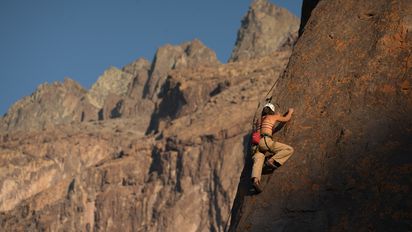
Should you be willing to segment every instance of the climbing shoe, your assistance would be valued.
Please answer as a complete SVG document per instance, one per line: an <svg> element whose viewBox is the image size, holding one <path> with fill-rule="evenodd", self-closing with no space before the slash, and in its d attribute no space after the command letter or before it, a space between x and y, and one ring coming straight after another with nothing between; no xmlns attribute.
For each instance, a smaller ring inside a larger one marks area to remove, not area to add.
<svg viewBox="0 0 412 232"><path fill-rule="evenodd" d="M278 164L277 166L275 162L273 159L268 159L265 161L265 165L266 167L271 169L274 170L278 168Z"/></svg>
<svg viewBox="0 0 412 232"><path fill-rule="evenodd" d="M254 189L255 189L256 193L261 193L263 190L260 184L260 182L257 178L253 178L252 180Z"/></svg>

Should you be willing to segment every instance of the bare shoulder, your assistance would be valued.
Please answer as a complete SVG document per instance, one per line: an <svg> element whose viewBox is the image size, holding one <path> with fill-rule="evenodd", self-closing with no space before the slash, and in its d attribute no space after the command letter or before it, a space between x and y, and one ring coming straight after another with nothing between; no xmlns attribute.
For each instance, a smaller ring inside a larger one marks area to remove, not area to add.
<svg viewBox="0 0 412 232"><path fill-rule="evenodd" d="M275 114L277 115L268 115L268 119L272 121L277 120L279 117L279 115Z"/></svg>
<svg viewBox="0 0 412 232"><path fill-rule="evenodd" d="M271 115L271 117L277 119L281 117L282 116L278 113L274 114L276 115Z"/></svg>

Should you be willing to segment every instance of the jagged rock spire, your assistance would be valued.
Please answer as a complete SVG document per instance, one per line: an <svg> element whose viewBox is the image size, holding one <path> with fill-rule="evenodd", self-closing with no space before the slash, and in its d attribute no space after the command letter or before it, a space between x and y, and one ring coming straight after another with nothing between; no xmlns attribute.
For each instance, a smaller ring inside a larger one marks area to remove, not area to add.
<svg viewBox="0 0 412 232"><path fill-rule="evenodd" d="M115 67L111 67L105 71L93 85L90 90L87 96L90 103L98 108L102 108L106 97L111 93L116 94L122 96L126 95L129 86L132 82L134 76L119 69Z"/></svg>
<svg viewBox="0 0 412 232"><path fill-rule="evenodd" d="M169 71L178 68L200 66L198 65L207 66L216 65L220 63L217 59L215 52L207 47L199 40L195 38L195 40L175 46L168 44L158 49L153 61L149 79L145 87L144 97L155 100L166 78Z"/></svg>
<svg viewBox="0 0 412 232"><path fill-rule="evenodd" d="M299 26L299 19L287 10L276 6L265 0L254 0L251 5L248 12L242 21L242 25L238 32L236 43L231 56L229 62L254 58L268 55L276 51L291 47L296 39Z"/></svg>

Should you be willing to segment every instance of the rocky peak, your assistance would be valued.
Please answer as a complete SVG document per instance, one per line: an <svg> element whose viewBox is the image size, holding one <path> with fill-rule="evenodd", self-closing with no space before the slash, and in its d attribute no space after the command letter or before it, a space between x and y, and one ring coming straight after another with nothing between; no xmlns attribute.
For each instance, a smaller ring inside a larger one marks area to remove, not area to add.
<svg viewBox="0 0 412 232"><path fill-rule="evenodd" d="M181 61L177 63L175 68L182 67L189 67L201 65L204 66L214 66L220 63L217 59L215 52L204 45L200 40L196 39L192 40L194 41L187 42L181 45L182 49L184 50L184 54L187 59L186 58L186 63L185 60L181 60Z"/></svg>
<svg viewBox="0 0 412 232"><path fill-rule="evenodd" d="M87 92L80 84L73 80L67 77L65 77L63 81L64 82L60 82L56 81L50 84L46 83L40 84L32 95L33 99L37 99L45 93L47 92L60 91L64 91L78 93L83 93L83 94Z"/></svg>
<svg viewBox="0 0 412 232"><path fill-rule="evenodd" d="M97 110L85 100L86 90L73 80L66 78L63 82L55 82L51 84L47 84L47 83L39 85L35 92L30 96L25 97L14 104L8 111L2 120L1 127L2 129L29 130L41 129L55 124L72 122L73 121L85 121L96 118Z"/></svg>
<svg viewBox="0 0 412 232"><path fill-rule="evenodd" d="M162 136L143 136L141 127L145 122L141 111L136 107L139 117L116 119L56 126L49 130L30 133L0 133L0 164L14 163L0 172L0 231L7 231L65 231L141 231L226 231L231 205L234 199L243 161L249 123L253 115L257 100L267 88L273 77L279 75L288 60L289 54L280 52L278 57L270 56L255 60L221 65L217 67L205 66L173 70L169 76L170 89L183 96L188 105L176 109L177 114L167 124ZM121 103L116 111L127 114L128 98L117 99L110 93L105 102ZM164 106L177 104L169 99L174 97L171 90L160 104L163 111L168 111ZM152 102L144 98L141 103Z"/></svg>
<svg viewBox="0 0 412 232"><path fill-rule="evenodd" d="M208 48L202 43L196 39L192 41L184 43L178 46L166 45L158 49L155 55L150 72L150 76L145 88L144 97L151 99L157 99L157 95L159 92L166 79L168 71L178 68L200 66L211 66L219 64L215 52Z"/></svg>
<svg viewBox="0 0 412 232"><path fill-rule="evenodd" d="M140 58L127 65L122 68L122 71L132 74L136 76L137 75L142 71L144 70L147 71L150 69L150 62L144 58Z"/></svg>
<svg viewBox="0 0 412 232"><path fill-rule="evenodd" d="M143 95L144 87L148 79L149 75L150 65L151 67L150 62L143 58L140 58L135 61L127 65L122 69L123 71L131 74L134 75L133 81L129 87L126 95L131 98L136 99L142 99Z"/></svg>
<svg viewBox="0 0 412 232"><path fill-rule="evenodd" d="M264 12L268 13L272 11L276 8L276 6L272 4L267 0L253 0L250 6L250 10L253 10L255 12Z"/></svg>
<svg viewBox="0 0 412 232"><path fill-rule="evenodd" d="M133 82L134 75L123 71L115 67L111 67L105 71L93 85L87 95L87 97L91 104L98 108L102 108L106 98L110 93L122 96L126 95L129 85Z"/></svg>
<svg viewBox="0 0 412 232"><path fill-rule="evenodd" d="M297 37L297 33L299 28L299 19L287 10L276 6L265 0L254 0L251 5L248 12L242 21L242 25L238 32L236 43L229 61L230 62L247 59L252 59L257 57L264 56L283 49L292 47Z"/></svg>
<svg viewBox="0 0 412 232"><path fill-rule="evenodd" d="M182 122L181 126L185 127L189 117L191 122L197 118L204 117L205 111L214 111L215 115L213 118L217 121L222 120L222 124L213 123L213 125L203 125L203 129L210 128L217 130L226 126L224 123L227 117L222 116L223 106L230 107L235 107L228 112L236 112L244 116L247 114L242 111L246 108L242 105L255 96L259 96L259 92L249 91L249 89L264 91L267 84L263 83L267 76L278 75L278 70L282 70L290 55L290 51L276 52L276 55L268 56L248 61L241 61L233 63L222 64L217 67L202 67L191 69L174 70L169 75L164 86L164 95L159 103L159 107L155 110L152 116L152 121L149 130L158 131L168 135L173 129L165 126L172 122L173 128L177 128L178 122ZM254 83L252 80L260 77L261 83ZM222 109L213 109L215 107L222 107ZM237 105L239 112L235 110ZM195 130L192 126L190 130Z"/></svg>

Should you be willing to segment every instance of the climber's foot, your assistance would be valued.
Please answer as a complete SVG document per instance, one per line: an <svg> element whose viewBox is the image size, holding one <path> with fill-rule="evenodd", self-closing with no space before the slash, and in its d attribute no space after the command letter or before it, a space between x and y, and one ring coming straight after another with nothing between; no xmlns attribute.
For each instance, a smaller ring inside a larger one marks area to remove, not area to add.
<svg viewBox="0 0 412 232"><path fill-rule="evenodd" d="M274 163L276 162L272 159L267 159L265 162L266 167L267 167L273 170L277 169L279 167Z"/></svg>
<svg viewBox="0 0 412 232"><path fill-rule="evenodd" d="M253 178L252 179L252 183L254 188L256 192L257 193L261 193L263 190L260 184L260 181L255 177Z"/></svg>

